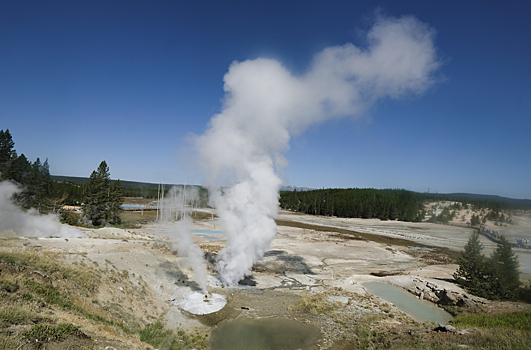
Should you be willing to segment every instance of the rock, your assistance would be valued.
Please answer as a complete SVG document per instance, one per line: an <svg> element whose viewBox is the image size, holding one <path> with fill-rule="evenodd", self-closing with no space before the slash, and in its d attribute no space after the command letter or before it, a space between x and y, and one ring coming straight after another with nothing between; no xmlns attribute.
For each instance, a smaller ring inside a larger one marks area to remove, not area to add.
<svg viewBox="0 0 531 350"><path fill-rule="evenodd" d="M444 289L446 290L441 291L438 296L440 297L439 304L444 305L455 305L459 302L458 301L462 299L462 295L458 293Z"/></svg>
<svg viewBox="0 0 531 350"><path fill-rule="evenodd" d="M473 300L466 297L466 294L463 298L458 301L456 305L461 307L465 307L470 308L475 306L477 304Z"/></svg>
<svg viewBox="0 0 531 350"><path fill-rule="evenodd" d="M437 290L440 289L438 286L430 282L427 282L426 285L429 289L433 290Z"/></svg>
<svg viewBox="0 0 531 350"><path fill-rule="evenodd" d="M446 325L440 324L439 325L434 331L441 332L445 332L456 333L457 331L458 330L454 327L450 325Z"/></svg>

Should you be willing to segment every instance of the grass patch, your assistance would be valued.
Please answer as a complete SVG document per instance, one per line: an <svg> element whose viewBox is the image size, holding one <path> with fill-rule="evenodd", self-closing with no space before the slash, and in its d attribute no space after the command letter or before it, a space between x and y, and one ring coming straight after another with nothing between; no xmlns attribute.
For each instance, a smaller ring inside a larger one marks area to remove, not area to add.
<svg viewBox="0 0 531 350"><path fill-rule="evenodd" d="M182 330L178 330L176 333L171 330L165 329L162 323L160 321L153 324L149 324L143 329L139 331L140 340L149 344L161 350L179 350L192 347L195 348L205 348L205 344L206 336L203 336L197 332L190 335Z"/></svg>
<svg viewBox="0 0 531 350"><path fill-rule="evenodd" d="M312 294L314 293L308 293L301 297L296 305L301 311L308 312L322 313L326 313L332 310L336 306L329 302L326 297L325 293Z"/></svg>
<svg viewBox="0 0 531 350"><path fill-rule="evenodd" d="M124 211L120 214L121 224L114 226L124 229L132 229L137 228L142 225L155 220L157 216L157 212L152 210L148 211L144 211L143 213L140 211Z"/></svg>
<svg viewBox="0 0 531 350"><path fill-rule="evenodd" d="M116 322L95 314L89 312L76 304L67 298L63 297L52 285L45 285L32 281L26 281L26 286L37 295L41 296L46 303L52 304L71 311L79 315L97 323L112 326L119 327L124 333L131 334L131 330L120 322Z"/></svg>
<svg viewBox="0 0 531 350"><path fill-rule="evenodd" d="M31 280L28 280L25 282L27 287L38 295L42 297L45 302L51 304L56 305L69 310L76 311L80 311L81 308L68 299L61 296L59 292L51 285L44 285Z"/></svg>
<svg viewBox="0 0 531 350"><path fill-rule="evenodd" d="M450 322L456 327L463 328L470 327L485 328L489 329L494 328L503 328L527 332L531 332L531 312L520 312L518 313L509 313L490 316L491 315L465 315L456 317Z"/></svg>
<svg viewBox="0 0 531 350"><path fill-rule="evenodd" d="M100 282L100 278L97 273L89 269L73 268L62 261L62 257L59 253L49 252L25 251L8 252L0 251L0 262L2 262L36 270L48 275L63 279L67 279L76 284L76 287L91 293L95 292Z"/></svg>
<svg viewBox="0 0 531 350"><path fill-rule="evenodd" d="M21 324L26 324L30 322L35 319L35 313L33 312L27 307L16 304L11 305L4 305L0 306L0 326L12 325Z"/></svg>
<svg viewBox="0 0 531 350"><path fill-rule="evenodd" d="M0 279L0 289L9 293L13 293L17 291L18 290L20 286L15 282L2 279L1 281Z"/></svg>
<svg viewBox="0 0 531 350"><path fill-rule="evenodd" d="M29 330L23 333L23 338L35 342L37 341L42 342L67 339L66 338L71 335L74 335L82 337L87 337L84 333L80 331L80 327L70 324L60 324L56 326L51 325L47 324L36 324Z"/></svg>

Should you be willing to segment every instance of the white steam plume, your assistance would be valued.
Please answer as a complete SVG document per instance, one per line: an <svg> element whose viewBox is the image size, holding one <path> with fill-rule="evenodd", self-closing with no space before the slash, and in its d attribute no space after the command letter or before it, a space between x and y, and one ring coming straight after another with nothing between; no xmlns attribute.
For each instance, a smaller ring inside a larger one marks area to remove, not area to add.
<svg viewBox="0 0 531 350"><path fill-rule="evenodd" d="M190 217L193 208L199 200L199 192L197 188L191 186L180 188L173 186L169 191L163 202L161 216L161 221L171 221L180 220L172 225L168 230L168 235L179 256L185 258L182 263L185 268L191 268L194 272L195 278L198 285L202 291L207 292L207 286L208 274L204 257L204 252L197 245L193 243L191 234L193 226L193 222Z"/></svg>
<svg viewBox="0 0 531 350"><path fill-rule="evenodd" d="M308 71L300 76L294 76L277 61L263 58L233 63L224 77L225 98L221 113L213 116L206 132L195 139L200 164L208 174L205 184L210 191L211 204L217 209L229 246L220 252L217 267L225 284L231 285L250 273L253 263L263 256L276 234L275 218L278 214L278 192L282 182L277 174L288 163L282 155L289 147L290 137L301 133L310 125L343 116L359 116L381 98L397 98L426 91L434 82L432 74L440 65L433 42L434 33L428 26L411 17L397 18L378 18L367 35L368 45L365 50L349 44L327 48L316 55ZM227 179L232 182L221 191L220 185Z"/></svg>
<svg viewBox="0 0 531 350"><path fill-rule="evenodd" d="M57 215L53 214L42 215L33 208L25 212L11 202L14 194L21 192L21 188L17 185L8 181L4 181L0 183L0 231L12 231L22 236L39 237L60 237L64 238L81 237L87 237L83 232L70 226L66 225L60 223Z"/></svg>
<svg viewBox="0 0 531 350"><path fill-rule="evenodd" d="M177 220L186 215L192 215L193 209L199 205L200 197L198 188L195 186L184 186L180 188L176 186L172 186L164 198L161 207L161 221L172 221Z"/></svg>
<svg viewBox="0 0 531 350"><path fill-rule="evenodd" d="M169 237L173 243L174 249L177 250L178 255L185 258L183 264L185 268L191 268L194 272L196 281L203 292L207 292L207 286L208 274L204 258L204 252L197 245L193 243L191 233L193 225L192 218L184 216L180 221L174 223L172 227L168 231Z"/></svg>

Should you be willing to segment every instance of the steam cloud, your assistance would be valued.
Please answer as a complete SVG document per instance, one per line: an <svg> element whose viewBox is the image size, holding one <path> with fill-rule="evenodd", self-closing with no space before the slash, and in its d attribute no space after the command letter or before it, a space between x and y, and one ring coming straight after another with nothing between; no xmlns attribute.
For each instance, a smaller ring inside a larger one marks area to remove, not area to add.
<svg viewBox="0 0 531 350"><path fill-rule="evenodd" d="M182 262L183 266L194 271L196 281L202 291L207 292L207 286L208 274L203 252L200 247L193 243L191 233L193 226L193 222L190 217L193 206L199 201L199 193L197 187L179 188L175 186L168 191L168 195L162 200L161 220L169 222L180 219L180 221L174 223L168 230L168 235L179 256L185 258Z"/></svg>
<svg viewBox="0 0 531 350"><path fill-rule="evenodd" d="M21 188L17 185L8 181L0 182L0 231L12 231L22 236L41 237L47 237L51 236L64 238L81 237L87 237L84 233L77 229L60 223L57 215L53 214L42 215L33 208L25 212L12 203L11 199L15 193L21 192Z"/></svg>
<svg viewBox="0 0 531 350"><path fill-rule="evenodd" d="M202 291L207 292L207 286L208 274L204 258L204 252L197 245L192 242L192 237L189 233L192 231L193 223L192 219L189 217L184 217L179 221L174 223L172 227L168 231L168 235L177 251L178 255L185 258L185 259L182 263L184 267L191 268L194 272L196 281Z"/></svg>
<svg viewBox="0 0 531 350"><path fill-rule="evenodd" d="M379 17L367 34L368 46L364 49L348 44L327 48L316 55L308 71L300 76L294 76L276 60L262 58L232 63L224 78L225 97L221 113L213 116L205 133L195 139L200 164L207 172L205 184L209 190L211 203L216 208L229 246L220 252L217 267L223 282L228 285L234 284L250 273L252 265L268 250L276 232L275 218L278 214L278 192L282 182L278 175L287 164L283 154L289 147L290 138L303 132L312 124L344 116L359 116L379 99L387 97L395 99L410 95L421 94L434 84L433 72L440 66L433 42L434 31L413 17L391 18ZM229 186L220 188L228 182Z"/></svg>

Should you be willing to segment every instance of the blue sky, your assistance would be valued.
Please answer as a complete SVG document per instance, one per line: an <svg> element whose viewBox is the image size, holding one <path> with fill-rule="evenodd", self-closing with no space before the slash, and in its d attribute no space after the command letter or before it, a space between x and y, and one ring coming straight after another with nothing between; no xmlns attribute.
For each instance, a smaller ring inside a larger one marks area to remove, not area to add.
<svg viewBox="0 0 531 350"><path fill-rule="evenodd" d="M312 126L303 134L292 139L286 157L289 162L284 175L286 184L316 188L343 187L403 188L423 192L464 192L501 195L516 198L531 198L531 44L531 3L525 1L209 1L0 1L0 129L9 129L13 135L17 152L23 153L31 160L48 158L53 175L89 176L102 160L107 160L113 178L145 182L202 183L202 173L192 170L193 156L183 157L187 136L203 134L211 117L221 109L223 96L223 77L232 62L263 57L276 59L295 75L304 73L315 54L327 47L350 42L359 47L366 45L364 35L377 11L391 17L414 16L436 31L435 44L442 65L436 73L438 83L422 95L400 100L381 99L361 118L343 118Z"/></svg>

